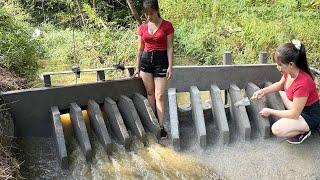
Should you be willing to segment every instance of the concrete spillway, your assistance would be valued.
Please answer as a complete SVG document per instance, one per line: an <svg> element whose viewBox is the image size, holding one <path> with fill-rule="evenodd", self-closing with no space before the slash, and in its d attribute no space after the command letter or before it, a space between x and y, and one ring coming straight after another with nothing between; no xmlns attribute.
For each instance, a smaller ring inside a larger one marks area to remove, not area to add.
<svg viewBox="0 0 320 180"><path fill-rule="evenodd" d="M221 91L217 85L213 84L210 89L210 100L211 108L204 108L199 93L199 91L195 85L190 88L190 96L191 116L181 115L179 116L177 100L177 93L175 88L170 88L168 93L170 124L172 137L172 144L176 150L180 150L179 124L184 121L191 121L194 123L195 133L197 141L197 145L205 149L207 142L213 140L208 139L207 124L210 119L217 128L215 134L210 136L215 136L215 143L223 144L227 144L232 141L250 141L251 137L256 137L269 138L271 133L270 130L270 124L272 123L272 119L260 117L259 112L266 107L273 107L276 105L283 107L282 101L278 95L272 94L261 100L251 100L250 105L246 106L235 106L234 103L246 97L251 97L254 92L260 89L258 86L249 82L244 90L246 94L241 94L240 89L237 85L231 84L225 95L229 97L229 102L225 105L222 100ZM184 110L183 114L187 114L189 110Z"/></svg>
<svg viewBox="0 0 320 180"><path fill-rule="evenodd" d="M90 124L86 126L81 109L76 103L70 103L70 116L75 136L83 154L89 163L92 159L92 147L88 136L88 132L90 127L100 143L104 148L107 155L112 155L112 144L114 140L128 149L131 147L131 137L135 136L143 142L146 142L146 132L151 133L158 137L160 128L153 112L146 98L140 94L135 93L133 100L123 95L121 95L117 103L110 98L106 98L104 102L101 106L93 100L88 100L88 116ZM66 145L63 130L62 132L63 127L60 117L60 113L57 107L52 107L52 120L54 123L53 130L59 157L59 161L62 168L68 168ZM136 108L134 104L138 104L140 108ZM114 135L113 138L110 134ZM139 110L140 117L138 114Z"/></svg>
<svg viewBox="0 0 320 180"><path fill-rule="evenodd" d="M84 156L89 163L92 159L92 149L89 134L93 133L103 147L107 155L112 155L112 145L115 141L130 150L133 135L142 141L140 142L146 143L146 133L150 133L159 139L160 129L156 116L146 98L146 91L140 78L107 81L63 87L52 87L5 92L1 94L9 106L14 119L16 137L54 137L59 161L62 168L68 168L68 157L66 143L67 136L74 136ZM181 150L179 124L190 119L195 129L197 142L199 146L205 149L210 139L215 136L214 140L222 144L228 144L235 137L240 141L248 141L254 132L267 139L270 135L270 124L268 119L261 120L256 113L266 105L273 106L280 96L267 97L267 101L259 102L254 102L248 107L233 107L234 102L244 97L239 90L245 88L246 96L250 96L255 91L264 86L264 82L269 81L273 82L279 79L280 74L276 72L275 65L226 65L224 66L211 66L177 67L173 70L174 75L169 82L166 120L173 146L177 150ZM208 110L204 110L201 102L200 91L209 90L211 97L211 107L209 115L216 125L218 134L214 135L207 131L208 115ZM177 107L176 92L190 91L190 116L180 117ZM67 134L60 115L69 112L72 132ZM220 90L226 91L225 97L220 96ZM224 98L229 101L228 106L222 102ZM83 116L82 110L86 110L87 117Z"/></svg>
<svg viewBox="0 0 320 180"><path fill-rule="evenodd" d="M93 143L90 135L94 134L94 138L101 146L106 156L113 156L113 147L114 143L120 144L128 150L132 148L132 142L135 137L143 143L147 144L146 134L152 134L159 139L160 129L156 116L146 98L146 91L140 78L128 79L93 83L62 87L50 87L6 92L2 92L1 95L9 107L14 120L16 137L54 137L56 156L62 168L67 169L70 165L68 150L68 140L70 136L75 139L83 157L90 164L93 157ZM257 136L267 142L272 136L269 128L276 119L272 117L263 119L258 113L264 106L277 109L285 109L278 94L270 94L260 101L251 101L249 106L235 106L234 103L245 97L249 97L257 90L279 80L281 75L273 64L244 65L231 65L226 64L221 66L197 66L175 67L173 71L173 76L168 85L165 126L168 130L170 143L176 151L189 149L190 141L204 151L213 144L220 147L237 142L248 144ZM180 107L177 97L180 92L189 92L190 98L190 107L184 110ZM209 91L208 106L204 104L204 100L201 96L201 91ZM65 113L69 113L68 123L65 122ZM188 133L190 127L194 133ZM186 123L188 127L186 132Z"/></svg>

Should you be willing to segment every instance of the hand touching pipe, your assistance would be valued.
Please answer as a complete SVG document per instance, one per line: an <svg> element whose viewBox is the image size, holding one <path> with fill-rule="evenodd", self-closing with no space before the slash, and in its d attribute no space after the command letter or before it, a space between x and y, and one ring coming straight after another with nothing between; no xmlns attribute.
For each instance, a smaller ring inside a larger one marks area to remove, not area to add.
<svg viewBox="0 0 320 180"><path fill-rule="evenodd" d="M257 91L252 95L251 99L253 100L254 99L258 100L262 98L265 94L263 91L263 89L261 89Z"/></svg>

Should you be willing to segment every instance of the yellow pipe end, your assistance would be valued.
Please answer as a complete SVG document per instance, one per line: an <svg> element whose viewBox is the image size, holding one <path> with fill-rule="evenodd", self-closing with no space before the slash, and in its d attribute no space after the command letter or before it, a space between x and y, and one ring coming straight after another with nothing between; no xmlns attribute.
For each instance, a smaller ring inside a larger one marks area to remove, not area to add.
<svg viewBox="0 0 320 180"><path fill-rule="evenodd" d="M64 132L64 135L67 137L72 136L73 132L72 122L71 121L70 114L68 113L64 114L61 114L60 117ZM88 129L90 129L90 123L88 114L87 110L82 110L82 115L86 125L87 130Z"/></svg>

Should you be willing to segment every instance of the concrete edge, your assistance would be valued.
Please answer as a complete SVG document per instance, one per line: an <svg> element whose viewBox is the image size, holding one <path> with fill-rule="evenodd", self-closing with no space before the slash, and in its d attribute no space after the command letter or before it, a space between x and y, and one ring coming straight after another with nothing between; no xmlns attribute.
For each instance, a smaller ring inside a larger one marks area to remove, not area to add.
<svg viewBox="0 0 320 180"><path fill-rule="evenodd" d="M124 122L117 105L115 101L112 99L108 97L106 99L105 97L103 108L106 115L105 123L110 125L110 129L112 130L116 137L125 148L128 149L130 148L132 141L131 137L129 135L126 127Z"/></svg>
<svg viewBox="0 0 320 180"><path fill-rule="evenodd" d="M179 151L181 147L180 146L180 142L179 127L178 110L176 93L176 89L174 88L169 88L168 91L168 96L169 112L170 130L171 137L172 143L173 146L176 151Z"/></svg>
<svg viewBox="0 0 320 180"><path fill-rule="evenodd" d="M143 143L146 143L146 134L144 128L142 124L139 116L131 99L128 97L124 95L120 95L120 96L117 103L120 113L124 120L125 126L126 124L127 129L129 129L133 135L138 137L138 138L142 140Z"/></svg>
<svg viewBox="0 0 320 180"><path fill-rule="evenodd" d="M91 125L94 132L98 138L99 141L102 145L107 154L110 155L112 154L112 142L109 134L104 121L100 107L98 103L91 99L91 100L88 101L88 113Z"/></svg>
<svg viewBox="0 0 320 180"><path fill-rule="evenodd" d="M260 115L259 113L262 109L266 107L266 104L265 99L260 99L262 100L250 100L250 104L247 108L247 109L249 113L249 118L253 123L255 127L251 127L253 128L257 130L258 130L260 136L264 138L269 138L270 136L270 125L269 118L265 118ZM247 87L246 88L246 93L249 98L257 91L261 89L256 85L253 83L249 82Z"/></svg>
<svg viewBox="0 0 320 180"><path fill-rule="evenodd" d="M230 84L229 92L230 98L230 107L231 117L236 126L236 133L240 134L239 135L239 140L242 141L250 140L251 134L251 128L248 115L244 106L237 106L239 107L234 106L234 103L242 99L243 98L240 92L240 91L239 87L235 84L231 83L233 84Z"/></svg>
<svg viewBox="0 0 320 180"><path fill-rule="evenodd" d="M55 140L57 151L59 162L60 165L62 169L68 169L69 167L68 158L65 140L64 136L63 127L61 121L60 114L59 110L57 106L53 106L52 108L51 106L51 118L53 126L53 135Z"/></svg>
<svg viewBox="0 0 320 180"><path fill-rule="evenodd" d="M160 137L160 126L156 117L148 101L148 99L143 96L139 93L135 93L132 98L134 104L141 121L145 128L146 129L153 134L159 139Z"/></svg>
<svg viewBox="0 0 320 180"><path fill-rule="evenodd" d="M206 128L205 124L203 111L202 104L200 96L200 93L197 87L195 86L191 86L190 89L190 101L191 103L192 117L195 125L197 138L199 143L200 147L205 148L206 146L207 141L206 134Z"/></svg>
<svg viewBox="0 0 320 180"><path fill-rule="evenodd" d="M219 140L222 144L226 144L229 143L230 135L229 126L227 120L226 114L223 102L221 96L219 87L216 85L211 85L210 90L211 99L212 105L212 112L215 116L216 118L215 120L218 126L220 136L219 134Z"/></svg>
<svg viewBox="0 0 320 180"><path fill-rule="evenodd" d="M81 108L75 103L70 103L70 116L75 132L75 136L80 146L82 151L84 154L87 161L91 162L92 160L92 150L91 145L86 127L82 114Z"/></svg>

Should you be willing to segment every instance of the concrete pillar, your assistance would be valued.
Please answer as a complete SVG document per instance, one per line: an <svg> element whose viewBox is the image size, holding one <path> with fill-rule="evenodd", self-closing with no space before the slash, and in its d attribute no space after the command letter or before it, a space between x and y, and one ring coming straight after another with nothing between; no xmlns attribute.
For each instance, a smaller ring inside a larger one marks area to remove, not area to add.
<svg viewBox="0 0 320 180"><path fill-rule="evenodd" d="M126 96L122 95L119 98L118 103L118 107L121 114L124 120L124 122L126 126L131 132L134 135L141 139L143 143L146 143L146 134L141 122L140 118L131 99Z"/></svg>
<svg viewBox="0 0 320 180"><path fill-rule="evenodd" d="M280 110L285 110L285 107L282 100L280 95L279 92L275 92L277 93L270 93L266 95L266 99L267 105L269 108ZM272 124L277 120L280 118L273 116L271 118L271 124ZM264 85L264 87L268 87L269 86L273 84L270 82L266 82Z"/></svg>
<svg viewBox="0 0 320 180"><path fill-rule="evenodd" d="M51 78L50 74L45 74L44 76L43 74L44 82L44 86L47 87L51 87Z"/></svg>
<svg viewBox="0 0 320 180"><path fill-rule="evenodd" d="M60 113L58 107L56 106L52 107L51 108L51 118L53 126L53 136L55 140L57 151L59 162L60 165L62 169L66 169L69 167L67 153L65 141L64 136L63 129L60 117Z"/></svg>
<svg viewBox="0 0 320 180"><path fill-rule="evenodd" d="M219 143L225 144L229 143L230 133L225 110L224 105L224 104L221 97L220 90L217 85L211 85L210 91L212 106L212 115L213 113L216 119L215 120L219 130Z"/></svg>
<svg viewBox="0 0 320 180"><path fill-rule="evenodd" d="M267 57L268 59L268 53L265 51L261 52L260 51L259 58L259 63L262 64L267 64L267 59L268 61Z"/></svg>
<svg viewBox="0 0 320 180"><path fill-rule="evenodd" d="M228 51L226 51L223 56L223 65L232 65L233 64L232 59L232 53Z"/></svg>
<svg viewBox="0 0 320 180"><path fill-rule="evenodd" d="M250 104L247 108L249 116L250 121L251 120L253 127L252 126L252 131L257 131L260 137L266 138L270 137L270 125L269 118L265 118L260 115L259 113L262 109L266 107L266 105L265 98L264 98L260 100L250 100ZM246 93L249 98L252 97L253 93L261 89L259 87L252 83L248 83L248 84L246 88Z"/></svg>
<svg viewBox="0 0 320 180"><path fill-rule="evenodd" d="M232 53L230 51L226 51L223 56L223 65L232 65L233 63L232 57ZM224 93L225 103L229 102L228 101L228 91L226 90L224 90Z"/></svg>
<svg viewBox="0 0 320 180"><path fill-rule="evenodd" d="M160 126L156 117L149 103L147 98L138 93L135 93L133 96L133 102L143 125L144 125L144 128L153 134L158 138L160 138Z"/></svg>
<svg viewBox="0 0 320 180"><path fill-rule="evenodd" d="M234 102L235 103L243 98L240 92L240 89L234 84L230 84L229 92L230 98L230 108L231 118L233 122L233 123L236 127L235 129L237 134L239 135L238 138L241 141L249 140L251 135L251 128L248 116L246 110L245 106L234 106Z"/></svg>
<svg viewBox="0 0 320 180"><path fill-rule="evenodd" d="M170 124L171 132L171 136L172 144L175 150L178 151L180 150L180 143L179 126L178 113L177 108L176 93L176 89L174 88L169 88L168 93L169 112Z"/></svg>
<svg viewBox="0 0 320 180"><path fill-rule="evenodd" d="M192 110L192 116L195 126L198 143L201 146L199 147L205 148L206 146L206 128L205 124L203 110L200 95L200 93L197 87L195 86L191 86L190 89L190 99Z"/></svg>
<svg viewBox="0 0 320 180"><path fill-rule="evenodd" d="M91 143L90 143L86 127L82 114L81 108L75 103L71 103L70 106L70 117L74 128L75 136L79 144L81 149L85 156L86 160L91 162L92 160L92 152Z"/></svg>
<svg viewBox="0 0 320 180"><path fill-rule="evenodd" d="M104 70L101 70L97 71L97 82L105 81L105 74Z"/></svg>
<svg viewBox="0 0 320 180"><path fill-rule="evenodd" d="M126 149L129 149L132 141L128 133L127 128L126 128L122 117L116 103L111 98L107 97L104 101L104 105L103 108L106 115L106 117L105 121L109 122L105 124L110 124L110 128L116 137L120 142L121 144L125 146Z"/></svg>
<svg viewBox="0 0 320 180"><path fill-rule="evenodd" d="M106 127L99 104L98 104L93 100L89 100L88 103L88 113L91 125L93 128L93 130L98 138L99 141L102 145L107 154L110 155L112 154L112 142L109 134Z"/></svg>

